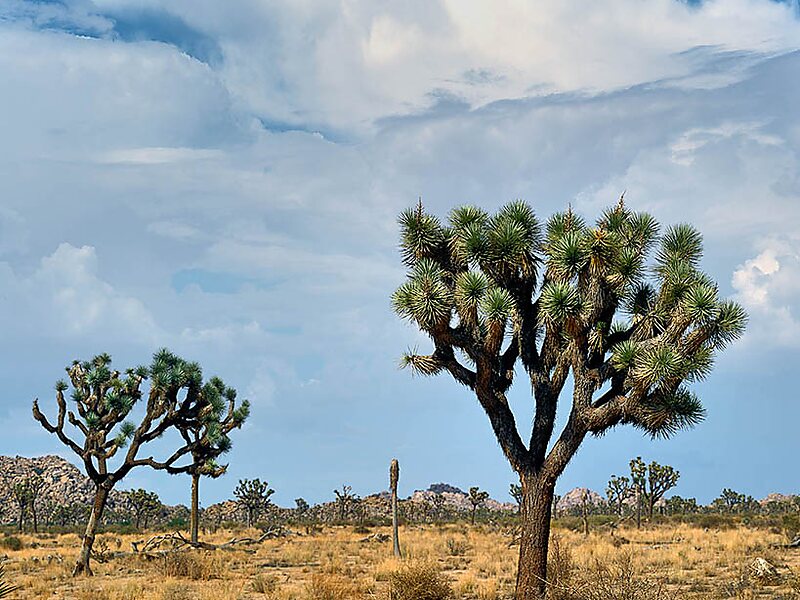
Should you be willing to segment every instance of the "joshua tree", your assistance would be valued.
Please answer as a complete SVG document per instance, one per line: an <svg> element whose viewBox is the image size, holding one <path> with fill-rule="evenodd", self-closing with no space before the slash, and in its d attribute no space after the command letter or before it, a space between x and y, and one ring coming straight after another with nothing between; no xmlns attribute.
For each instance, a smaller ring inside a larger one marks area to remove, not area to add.
<svg viewBox="0 0 800 600"><path fill-rule="evenodd" d="M44 481L39 471L35 471L32 475L26 477L14 484L12 488L12 492L19 511L18 522L19 532L23 531L26 518L29 514L31 518L34 533L38 533L38 519L37 506L39 502L39 498L44 487Z"/></svg>
<svg viewBox="0 0 800 600"><path fill-rule="evenodd" d="M511 483L509 489L509 495L514 499L518 506L518 510L520 506L521 507L523 499L522 488L521 486L517 484Z"/></svg>
<svg viewBox="0 0 800 600"><path fill-rule="evenodd" d="M646 497L648 505L648 517L652 520L655 505L664 495L668 490L676 486L680 476L680 473L668 465L661 465L652 460L648 467Z"/></svg>
<svg viewBox="0 0 800 600"><path fill-rule="evenodd" d="M588 537L589 533L589 502L590 498L588 489L582 489L580 500L581 504L581 513L583 528L584 536Z"/></svg>
<svg viewBox="0 0 800 600"><path fill-rule="evenodd" d="M432 506L433 510L434 520L439 521L444 519L446 515L446 498L443 493L435 493L431 501Z"/></svg>
<svg viewBox="0 0 800 600"><path fill-rule="evenodd" d="M393 295L395 312L414 323L433 340L433 353L425 355L413 351L404 356L403 364L426 376L445 371L473 392L489 420L504 455L519 476L523 491L521 544L516 593L518 600L544 597L551 504L555 483L587 435L600 435L619 424L631 424L654 436L666 437L701 420L705 414L699 399L683 385L703 377L710 372L713 354L741 335L747 316L737 304L719 299L717 285L698 269L702 253L702 236L688 224L667 229L650 264L649 253L659 243L659 226L651 215L629 211L621 201L590 226L571 210L552 216L544 231L529 205L517 200L492 215L470 205L453 209L446 226L419 205L400 216L402 256L409 278ZM527 374L536 410L529 442L524 442L507 398L515 372ZM558 403L567 382L572 381L571 406L565 428L551 445Z"/></svg>
<svg viewBox="0 0 800 600"><path fill-rule="evenodd" d="M139 456L147 444L186 424L200 419L207 407L203 394L202 372L198 364L185 361L164 349L155 354L150 367L138 367L121 373L111 368L111 357L103 353L88 361L76 361L66 369L70 383L58 381L55 387L58 413L54 424L40 411L37 399L33 404L33 415L45 430L57 436L59 440L81 458L87 475L95 485L95 493L74 575L84 574L91 575L90 560L93 543L111 491L133 468L144 466L176 473L188 472L193 463L185 463L194 448L193 443L187 442L177 445L168 457L160 460L150 456ZM72 385L71 401L77 413L69 409L64 394ZM145 395L141 386L149 378L149 392ZM141 411L135 411L143 397L147 397ZM138 423L132 420L134 411L139 413Z"/></svg>
<svg viewBox="0 0 800 600"><path fill-rule="evenodd" d="M397 491L400 471L398 459L393 459L390 464L390 481L391 499L392 521L393 549L394 556L398 558L402 557L400 548L398 530L398 500Z"/></svg>
<svg viewBox="0 0 800 600"><path fill-rule="evenodd" d="M642 461L641 457L638 457L630 461L631 483L636 506L636 516L637 528L641 528L641 518L646 494L647 472L646 464Z"/></svg>
<svg viewBox="0 0 800 600"><path fill-rule="evenodd" d="M341 490L333 490L336 497L336 504L338 508L338 517L341 522L345 521L348 515L352 505L355 501L356 497L352 492L352 487L348 485L343 485Z"/></svg>
<svg viewBox="0 0 800 600"><path fill-rule="evenodd" d="M257 478L252 480L246 479L240 480L234 491L237 502L245 509L247 516L247 527L253 527L262 514L268 509L272 502L270 498L275 492L266 481L264 483Z"/></svg>
<svg viewBox="0 0 800 600"><path fill-rule="evenodd" d="M145 529L151 516L156 515L162 506L157 493L153 492L149 492L143 489L132 490L127 493L128 499L131 505L134 515L136 529L138 530L143 520Z"/></svg>
<svg viewBox="0 0 800 600"><path fill-rule="evenodd" d="M616 511L619 516L623 515L624 502L634 493L633 487L629 478L624 476L619 477L615 475L612 475L607 485L606 492L607 498L610 506L615 507Z"/></svg>
<svg viewBox="0 0 800 600"><path fill-rule="evenodd" d="M192 476L190 532L192 542L197 544L199 529L199 482L201 476L216 478L221 476L227 471L227 465L218 465L216 459L230 450L231 442L228 435L234 428L240 428L249 415L250 405L246 399L237 409L236 404L237 391L233 388L228 386L218 377L213 377L203 387L202 393L206 407L197 419L188 420L178 426L181 436L192 448L192 464L187 472Z"/></svg>
<svg viewBox="0 0 800 600"><path fill-rule="evenodd" d="M468 499L471 505L471 524L474 525L475 523L476 512L478 508L484 506L489 497L488 491L480 491L478 486L469 487L469 492Z"/></svg>
<svg viewBox="0 0 800 600"><path fill-rule="evenodd" d="M740 493L728 488L724 488L721 493L720 497L714 500L712 504L722 508L722 512L734 513L735 512L742 512L744 506L747 504L748 498L745 494Z"/></svg>

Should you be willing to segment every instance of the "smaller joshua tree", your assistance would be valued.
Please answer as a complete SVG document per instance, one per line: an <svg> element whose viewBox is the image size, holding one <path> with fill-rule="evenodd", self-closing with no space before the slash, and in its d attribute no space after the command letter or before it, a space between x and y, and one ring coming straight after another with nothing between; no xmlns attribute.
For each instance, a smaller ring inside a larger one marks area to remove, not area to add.
<svg viewBox="0 0 800 600"><path fill-rule="evenodd" d="M44 487L44 481L39 472L34 472L33 474L15 483L12 489L12 492L19 511L18 526L20 533L24 528L26 518L30 515L34 532L38 534L38 518L37 505L42 491Z"/></svg>
<svg viewBox="0 0 800 600"><path fill-rule="evenodd" d="M509 489L509 495L514 499L517 504L518 508L521 506L523 498L522 488L521 485L511 483Z"/></svg>
<svg viewBox="0 0 800 600"><path fill-rule="evenodd" d="M648 517L652 520L655 506L668 490L676 486L680 476L679 472L669 465L661 465L652 460L648 467L646 499L647 499Z"/></svg>
<svg viewBox="0 0 800 600"><path fill-rule="evenodd" d="M178 425L178 429L186 442L192 446L192 463L187 472L192 476L190 529L191 533L191 542L198 543L199 524L199 482L201 475L216 479L226 473L227 465L218 465L216 459L230 450L231 442L228 434L234 429L239 429L250 414L250 403L245 399L240 406L236 406L236 389L226 386L220 377L213 377L203 387L202 393L205 401L205 408L197 419L192 419Z"/></svg>
<svg viewBox="0 0 800 600"><path fill-rule="evenodd" d="M641 528L641 518L646 494L647 468L641 457L638 457L630 461L631 482L636 508L636 518L637 528Z"/></svg>
<svg viewBox="0 0 800 600"><path fill-rule="evenodd" d="M623 515L624 502L634 493L633 487L629 478L624 476L619 477L615 475L612 475L607 485L606 492L607 498L610 506L614 508L619 516Z"/></svg>
<svg viewBox="0 0 800 600"><path fill-rule="evenodd" d="M342 522L346 520L351 509L356 500L356 495L352 493L352 486L346 485L343 484L341 490L334 489L334 493L336 497L336 501L338 518Z"/></svg>
<svg viewBox="0 0 800 600"><path fill-rule="evenodd" d="M264 482L257 478L252 480L246 479L241 479L233 492L238 504L244 508L247 516L247 527L253 527L263 513L268 509L272 502L270 498L276 490L271 489L266 481Z"/></svg>
<svg viewBox="0 0 800 600"><path fill-rule="evenodd" d="M46 431L55 435L82 460L85 472L95 486L95 493L74 575L91 574L90 561L93 543L111 491L133 468L144 466L173 473L188 473L194 463L185 463L197 444L192 439L171 447L172 453L164 459L140 455L149 443L180 427L182 431L202 417L209 408L203 392L202 370L197 363L188 362L163 348L155 354L149 367L140 366L122 372L112 369L110 355L101 354L88 361L76 361L66 369L69 381L58 381L55 387L58 412L56 420L52 421L41 412L37 399L33 404L33 415ZM66 393L71 386L72 409L68 407ZM146 394L141 388L149 379L149 390Z"/></svg>
<svg viewBox="0 0 800 600"><path fill-rule="evenodd" d="M134 514L135 526L138 530L142 522L146 529L149 519L156 515L160 509L162 505L157 493L142 489L128 491L127 496Z"/></svg>
<svg viewBox="0 0 800 600"><path fill-rule="evenodd" d="M391 499L392 521L393 551L395 557L402 558L399 541L398 530L398 486L400 470L398 459L392 459L390 466L390 481Z"/></svg>
<svg viewBox="0 0 800 600"><path fill-rule="evenodd" d="M489 497L488 492L480 490L478 486L474 486L469 489L468 499L471 505L471 524L474 525L475 523L476 512L478 508L484 506Z"/></svg>

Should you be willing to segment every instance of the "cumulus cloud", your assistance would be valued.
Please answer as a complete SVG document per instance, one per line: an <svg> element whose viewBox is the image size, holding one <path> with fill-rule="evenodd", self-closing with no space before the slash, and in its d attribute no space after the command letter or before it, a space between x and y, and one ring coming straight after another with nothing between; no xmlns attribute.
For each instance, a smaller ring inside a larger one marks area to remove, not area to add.
<svg viewBox="0 0 800 600"><path fill-rule="evenodd" d="M84 337L100 338L105 344L118 337L150 344L156 343L162 334L151 314L140 300L117 290L99 275L98 260L95 248L90 246L76 247L63 242L53 253L42 258L38 268L29 276L18 276L8 263L2 263L2 286L8 303L3 313L3 328L19 336L47 337L76 339Z"/></svg>
<svg viewBox="0 0 800 600"><path fill-rule="evenodd" d="M800 290L800 238L788 239L771 238L760 242L760 252L737 267L733 274L732 284L737 293L737 297L750 312L752 322L748 336L761 344L799 346L800 342L800 321L798 317L800 306L797 301Z"/></svg>

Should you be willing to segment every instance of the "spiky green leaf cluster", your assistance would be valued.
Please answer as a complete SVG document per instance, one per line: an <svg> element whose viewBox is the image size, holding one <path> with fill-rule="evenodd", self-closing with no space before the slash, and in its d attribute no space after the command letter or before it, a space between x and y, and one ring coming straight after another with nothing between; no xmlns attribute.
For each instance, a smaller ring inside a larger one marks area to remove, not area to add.
<svg viewBox="0 0 800 600"><path fill-rule="evenodd" d="M702 406L681 384L705 378L713 366L714 354L741 335L748 317L737 303L720 299L717 283L699 269L703 251L702 235L688 224L668 227L661 236L659 223L649 214L628 209L622 199L590 225L571 209L551 216L543 230L531 206L521 201L510 202L493 214L471 205L453 208L446 223L425 212L421 204L401 214L401 249L409 277L392 296L393 307L399 315L410 320L436 340L438 348L451 346L452 353L408 353L401 363L418 373L430 376L446 369L463 383L470 381L463 369L452 368L452 356L461 355L473 366L475 353L499 349L518 342L523 321L536 329L523 338L539 345L535 351L566 352L572 343L590 355L593 362L605 362L604 372L647 397L647 409L639 412L636 424L658 436L695 423L702 415ZM499 331L503 344L495 343Z"/></svg>

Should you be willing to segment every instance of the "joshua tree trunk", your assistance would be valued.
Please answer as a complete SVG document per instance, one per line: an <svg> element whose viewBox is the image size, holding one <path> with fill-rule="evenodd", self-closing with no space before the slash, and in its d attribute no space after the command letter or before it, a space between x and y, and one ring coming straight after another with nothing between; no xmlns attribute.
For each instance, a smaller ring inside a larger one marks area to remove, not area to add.
<svg viewBox="0 0 800 600"><path fill-rule="evenodd" d="M399 541L398 532L398 499L397 490L399 479L399 463L396 459L392 459L390 467L391 506L392 512L392 524L393 546L393 553L396 558L402 558Z"/></svg>
<svg viewBox="0 0 800 600"><path fill-rule="evenodd" d="M641 492L637 489L636 496L636 517L637 529L641 527L642 505L642 501Z"/></svg>
<svg viewBox="0 0 800 600"><path fill-rule="evenodd" d="M522 531L515 599L520 600L542 600L545 596L545 591L547 580L547 559L550 529L551 510L555 485L555 481L550 481L544 475L524 474L520 476L523 497L520 509L522 525Z"/></svg>
<svg viewBox="0 0 800 600"><path fill-rule="evenodd" d="M98 524L102 516L108 497L110 489L101 485L97 487L91 512L87 524L78 560L73 571L73 576L84 574L88 576L93 576L90 566L91 553L96 534Z"/></svg>
<svg viewBox="0 0 800 600"><path fill-rule="evenodd" d="M31 512L33 524L33 529L34 533L38 534L38 520L37 513L35 505L35 502L31 504Z"/></svg>
<svg viewBox="0 0 800 600"><path fill-rule="evenodd" d="M198 543L199 520L199 483L200 475L197 473L192 473L191 505L191 515L190 519L191 523L191 541L194 543Z"/></svg>

